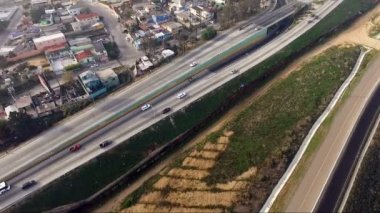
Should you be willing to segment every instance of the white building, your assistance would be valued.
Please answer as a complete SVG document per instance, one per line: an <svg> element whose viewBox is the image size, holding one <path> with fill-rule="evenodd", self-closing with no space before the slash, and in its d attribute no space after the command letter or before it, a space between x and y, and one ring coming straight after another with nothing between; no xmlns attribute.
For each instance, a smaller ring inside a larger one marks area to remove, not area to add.
<svg viewBox="0 0 380 213"><path fill-rule="evenodd" d="M71 5L73 6L69 6L67 9L68 13L71 15L75 16L80 14L82 9L82 7L78 5Z"/></svg>
<svg viewBox="0 0 380 213"><path fill-rule="evenodd" d="M38 38L34 38L33 41L35 45L38 50L43 50L49 47L62 45L66 43L66 39L63 33L55 33L57 34L46 35L48 36L43 36Z"/></svg>
<svg viewBox="0 0 380 213"><path fill-rule="evenodd" d="M5 111L6 115L5 118L8 119L9 119L10 114L13 112L18 112L18 111L17 107L13 105L8 105L10 106L5 107Z"/></svg>
<svg viewBox="0 0 380 213"><path fill-rule="evenodd" d="M83 26L88 26L92 25L96 23L100 20L98 15L95 13L90 13L86 14L80 14L76 16L75 17L76 21L80 23L82 27Z"/></svg>
<svg viewBox="0 0 380 213"><path fill-rule="evenodd" d="M212 19L213 13L206 9L206 8L199 6L194 6L190 8L190 10L191 14L197 17L201 20L203 21L210 20Z"/></svg>
<svg viewBox="0 0 380 213"><path fill-rule="evenodd" d="M116 87L120 84L118 77L118 75L111 69L104 69L106 70L97 71L96 73L99 78L101 81L107 88L108 89Z"/></svg>

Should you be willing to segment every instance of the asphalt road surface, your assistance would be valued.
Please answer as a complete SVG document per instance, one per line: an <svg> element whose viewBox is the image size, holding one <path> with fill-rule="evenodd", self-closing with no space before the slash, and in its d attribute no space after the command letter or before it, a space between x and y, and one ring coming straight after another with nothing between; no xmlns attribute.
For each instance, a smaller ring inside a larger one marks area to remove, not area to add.
<svg viewBox="0 0 380 213"><path fill-rule="evenodd" d="M209 42L184 57L179 58L164 66L144 79L128 87L101 100L95 105L68 119L38 136L7 154L0 157L0 180L6 179L13 186L12 190L0 197L0 209L4 209L25 197L27 195L93 158L106 150L99 149L98 144L106 139L113 140L115 144L121 143L132 136L162 119L162 118L171 114L162 115L161 111L168 106L173 109L172 113L182 108L206 94L277 52L312 27L318 22L309 23L306 19L296 25L256 51L233 63L190 84L186 83L163 94L150 102L154 106L149 111L141 112L137 109L122 117L116 121L84 138L79 142L84 145L82 149L75 153L70 153L67 149L70 145L68 141L97 125L101 125L105 120L142 99L148 94L153 93L155 89L167 84L180 75L190 70L188 65L195 59L202 63L211 58L219 52L237 43L252 33L251 29L238 31L233 29L221 39ZM328 1L315 13L323 18L334 9L342 1ZM39 184L30 190L24 192L20 188L21 184L32 179L37 180ZM187 98L182 100L176 99L175 95L181 91L185 91L189 94ZM233 69L240 69L240 73L233 75L229 72ZM48 160L45 156L51 156Z"/></svg>
<svg viewBox="0 0 380 213"><path fill-rule="evenodd" d="M328 133L324 141L314 157L295 193L293 196L286 209L287 212L312 212L315 208L326 185L333 171L337 161L344 148L359 117L372 93L378 85L380 77L380 56L370 66L359 83L351 93L339 111L336 115Z"/></svg>
<svg viewBox="0 0 380 213"><path fill-rule="evenodd" d="M18 9L15 13L11 19L11 20L7 28L7 29L0 33L0 47L2 47L5 43L8 37L12 31L16 30L17 25L19 22L22 16L22 10L23 9L19 8Z"/></svg>
<svg viewBox="0 0 380 213"><path fill-rule="evenodd" d="M380 105L380 87L377 87L373 94L373 95L367 104L351 135L343 152L342 155L338 161L336 166L327 185L324 190L316 209L317 212L337 212L347 187L352 175L352 173L356 165L357 161L366 141L367 141L371 131L377 119L379 113Z"/></svg>
<svg viewBox="0 0 380 213"><path fill-rule="evenodd" d="M104 17L103 22L106 24L107 28L110 32L112 38L117 44L120 51L120 56L119 61L125 65L134 65L135 61L139 58L145 55L143 51L139 51L129 42L125 38L126 35L121 31L120 23L117 21L117 17L116 13L105 5L101 3L91 3L83 1L79 3L84 5L94 12Z"/></svg>

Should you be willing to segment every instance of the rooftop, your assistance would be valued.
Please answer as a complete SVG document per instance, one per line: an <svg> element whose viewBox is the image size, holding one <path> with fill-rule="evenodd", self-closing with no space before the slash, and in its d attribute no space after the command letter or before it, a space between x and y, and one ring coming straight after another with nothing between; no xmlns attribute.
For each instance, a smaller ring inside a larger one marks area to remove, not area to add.
<svg viewBox="0 0 380 213"><path fill-rule="evenodd" d="M42 36L38 38L34 38L33 40L35 43L39 43L55 39L61 38L65 38L64 34L60 32L60 33L53 34L45 36Z"/></svg>
<svg viewBox="0 0 380 213"><path fill-rule="evenodd" d="M86 14L80 14L75 17L79 20L83 20L88 19L95 17L98 17L98 14L94 13L90 13Z"/></svg>
<svg viewBox="0 0 380 213"><path fill-rule="evenodd" d="M84 51L81 51L75 54L76 59L79 61L92 56L92 55L91 51L87 50L82 50Z"/></svg>
<svg viewBox="0 0 380 213"><path fill-rule="evenodd" d="M73 5L69 7L68 6L68 10L78 9L83 8L79 5L78 4L74 5Z"/></svg>
<svg viewBox="0 0 380 213"><path fill-rule="evenodd" d="M16 100L15 104L18 109L27 107L31 105L32 104L32 100L30 96L23 96Z"/></svg>

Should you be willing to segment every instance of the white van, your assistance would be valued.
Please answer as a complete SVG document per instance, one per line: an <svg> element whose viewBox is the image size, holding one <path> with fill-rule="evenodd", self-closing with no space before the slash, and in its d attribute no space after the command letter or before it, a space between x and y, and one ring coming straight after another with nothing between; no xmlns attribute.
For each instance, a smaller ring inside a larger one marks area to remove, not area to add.
<svg viewBox="0 0 380 213"><path fill-rule="evenodd" d="M9 186L6 182L1 182L0 185L0 195L1 195L10 190L11 186L10 188L10 184Z"/></svg>

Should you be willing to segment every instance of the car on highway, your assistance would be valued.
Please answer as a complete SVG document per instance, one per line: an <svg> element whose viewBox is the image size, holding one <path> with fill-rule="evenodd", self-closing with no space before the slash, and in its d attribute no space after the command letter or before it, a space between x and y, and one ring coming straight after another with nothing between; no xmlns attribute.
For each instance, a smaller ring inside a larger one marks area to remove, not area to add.
<svg viewBox="0 0 380 213"><path fill-rule="evenodd" d="M99 145L100 148L104 148L110 145L111 143L112 145L112 141L111 140L107 140L99 144Z"/></svg>
<svg viewBox="0 0 380 213"><path fill-rule="evenodd" d="M36 184L37 184L37 181L33 180L31 180L27 182L22 185L22 189L25 190L29 189L30 188Z"/></svg>
<svg viewBox="0 0 380 213"><path fill-rule="evenodd" d="M171 111L171 109L172 108L168 107L162 110L162 114L165 114Z"/></svg>
<svg viewBox="0 0 380 213"><path fill-rule="evenodd" d="M69 148L70 153L71 152L75 152L78 151L81 147L81 145L80 144L76 144L72 146Z"/></svg>
<svg viewBox="0 0 380 213"><path fill-rule="evenodd" d="M151 105L150 104L146 104L141 107L141 111L145 111L151 108Z"/></svg>
<svg viewBox="0 0 380 213"><path fill-rule="evenodd" d="M235 69L230 71L232 73L230 74L235 74L239 72L239 70L238 69Z"/></svg>
<svg viewBox="0 0 380 213"><path fill-rule="evenodd" d="M186 92L182 92L178 94L177 97L178 99L182 99L187 96L187 93Z"/></svg>
<svg viewBox="0 0 380 213"><path fill-rule="evenodd" d="M190 67L194 67L198 65L198 62L197 61L193 61L190 65Z"/></svg>
<svg viewBox="0 0 380 213"><path fill-rule="evenodd" d="M5 193L10 190L11 186L4 181L0 183L0 195L4 194Z"/></svg>

